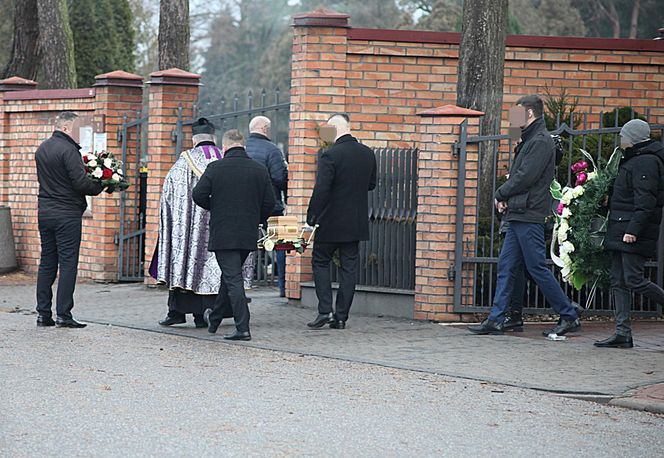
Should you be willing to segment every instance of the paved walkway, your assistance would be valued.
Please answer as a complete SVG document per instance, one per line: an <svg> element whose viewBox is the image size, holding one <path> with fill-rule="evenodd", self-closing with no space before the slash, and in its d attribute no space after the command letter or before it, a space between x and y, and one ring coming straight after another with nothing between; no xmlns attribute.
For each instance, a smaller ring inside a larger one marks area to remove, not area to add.
<svg viewBox="0 0 664 458"><path fill-rule="evenodd" d="M217 342L221 345L236 345L367 363L579 396L588 396L606 400L622 396L637 397L642 404L628 407L664 413L664 387L652 388L646 392L637 390L657 384L664 384L664 320L634 322L635 348L631 350L599 349L592 346L592 341L612 334L611 323L584 322L582 332L572 335L565 341L546 341L540 332L551 324L527 324L526 332L499 336L478 336L470 334L463 326L374 317L351 316L346 330L309 330L305 325L314 315L313 311L289 305L285 299L278 298L275 290L265 288L252 291L251 317L252 342L230 343L222 340L221 335L232 329L232 320L225 320L216 335L209 335L206 329L195 329L191 317L187 324L169 328L160 327L157 323L166 313L167 291L138 284L105 284L84 283L77 285L75 317L90 322L131 328ZM34 309L34 284L8 284L0 278L0 311L20 310L26 313Z"/></svg>

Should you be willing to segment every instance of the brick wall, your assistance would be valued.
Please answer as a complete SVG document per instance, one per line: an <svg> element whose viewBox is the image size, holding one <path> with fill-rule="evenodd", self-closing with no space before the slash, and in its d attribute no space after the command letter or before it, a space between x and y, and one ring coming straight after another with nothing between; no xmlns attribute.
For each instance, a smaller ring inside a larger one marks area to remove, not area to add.
<svg viewBox="0 0 664 458"><path fill-rule="evenodd" d="M91 116L105 115L105 130L108 134L108 149L116 152L119 146L116 140L117 128L121 121L124 110L135 110L141 107L142 77L121 72L98 76L96 88L68 90L34 90L36 83L18 78L12 78L0 82L0 117L1 121L0 140L0 170L2 186L0 194L0 204L10 206L19 267L30 273L36 273L40 255L40 243L37 220L37 201L38 187L34 157L37 147L52 134L55 117L62 111L73 111L82 116ZM104 193L92 199L91 214L84 218L79 270L80 277L106 281L116 280L117 274L117 248L113 241L119 225L118 196Z"/></svg>
<svg viewBox="0 0 664 458"><path fill-rule="evenodd" d="M459 125L467 116L469 132L478 132L478 119L473 115L459 115L457 106L450 109L457 115L431 109L455 103L456 97L459 34L451 33L358 29L349 27L349 16L322 9L294 17L291 124L289 146L290 170L289 211L304 221L308 201L315 178L315 159L319 147L317 126L332 113L342 111L350 114L354 135L371 147L415 147L420 149L416 274L415 317L419 319L450 320L464 318L453 312L454 283L446 278L450 268L454 266L457 204L474 210L476 197L467 191L466 202L456 203L458 160L451 155L452 146L459 134ZM579 100L577 111L588 113L587 123L597 125L600 113L629 105L642 114L650 109L650 122L664 123L664 41L508 36L505 60L504 110L503 123L507 125L507 108L522 95L533 93L560 95L562 90ZM310 258L297 256L288 268L287 295L293 299L300 299L299 282L311 280ZM469 150L466 167L476 167L466 175L471 181L477 177L478 152ZM474 236L473 224L462 228L461 232L465 238ZM471 296L462 294L460 302L466 304ZM465 221L473 223L473 215L467 214ZM464 280L466 290L472 289L472 284ZM470 190L477 182L466 184Z"/></svg>
<svg viewBox="0 0 664 458"><path fill-rule="evenodd" d="M417 142L418 111L455 102L457 75L459 34L361 29L340 29L347 32L347 66L346 110L356 122L358 136L373 146L411 146ZM547 88L552 95L559 95L562 89L579 100L577 112L589 112L588 123L598 122L600 112L629 105L642 114L649 108L652 122L664 123L664 45L663 41L515 36L508 37L505 59L504 84L504 120L507 120L507 107L527 92L544 94Z"/></svg>

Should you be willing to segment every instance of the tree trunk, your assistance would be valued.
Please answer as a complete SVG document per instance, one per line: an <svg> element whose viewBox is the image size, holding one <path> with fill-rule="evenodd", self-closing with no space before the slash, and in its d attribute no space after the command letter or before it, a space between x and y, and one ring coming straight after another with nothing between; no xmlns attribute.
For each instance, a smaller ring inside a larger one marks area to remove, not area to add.
<svg viewBox="0 0 664 458"><path fill-rule="evenodd" d="M629 38L634 40L637 36L638 28L638 22L640 10L640 0L635 0L633 5L631 18Z"/></svg>
<svg viewBox="0 0 664 458"><path fill-rule="evenodd" d="M160 7L159 32L158 40L159 46L159 69L162 70L175 67L185 70L189 69L189 47L190 39L189 16L189 4L188 0L160 0Z"/></svg>
<svg viewBox="0 0 664 458"><path fill-rule="evenodd" d="M14 31L12 51L10 59L3 72L3 78L7 78L13 76L18 76L29 79L35 80L39 66L39 49L38 45L39 33L38 17L34 13L37 9L37 0L24 0L22 1L15 1L14 8Z"/></svg>
<svg viewBox="0 0 664 458"><path fill-rule="evenodd" d="M72 32L70 27L66 0L37 0L40 35L39 45L41 58L42 81L40 81L40 87L49 88L76 88L76 74Z"/></svg>
<svg viewBox="0 0 664 458"><path fill-rule="evenodd" d="M486 112L481 121L481 135L499 134L502 109L503 81L506 31L508 12L508 0L466 0L464 2L458 72L457 97L457 105ZM480 215L491 216L494 190L493 185L495 176L493 151L487 141L480 145Z"/></svg>
<svg viewBox="0 0 664 458"><path fill-rule="evenodd" d="M615 5L615 1L610 1L609 19L612 24L612 30L613 38L620 38L620 18Z"/></svg>

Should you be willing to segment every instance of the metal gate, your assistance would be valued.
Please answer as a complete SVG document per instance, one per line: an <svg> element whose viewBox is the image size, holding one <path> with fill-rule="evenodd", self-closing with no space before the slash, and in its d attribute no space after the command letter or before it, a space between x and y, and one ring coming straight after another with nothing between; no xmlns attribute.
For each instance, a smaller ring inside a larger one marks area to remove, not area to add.
<svg viewBox="0 0 664 458"><path fill-rule="evenodd" d="M375 191L369 193L369 224L370 240L360 242L359 249L360 263L358 285L413 291L415 287L415 252L417 209L417 149L382 148L374 150L377 161L377 179ZM332 280L337 281L337 267L332 265Z"/></svg>
<svg viewBox="0 0 664 458"><path fill-rule="evenodd" d="M146 155L147 137L147 128L148 118L137 113L135 119L130 121L126 115L118 135L118 140L121 144L122 160L125 170L125 174L130 180L129 188L120 193L120 222L119 231L115 241L118 246L118 281L142 281L144 277L144 255L146 202L147 188L147 168L141 167L142 159Z"/></svg>
<svg viewBox="0 0 664 458"><path fill-rule="evenodd" d="M175 144L174 159L177 159L183 150L191 147L184 133L186 128L190 127L198 118L205 117L215 125L219 142L224 131L232 129L237 129L248 137L248 128L250 120L255 116L262 115L271 119L272 141L281 149L287 161L288 157L288 138L290 107L290 101L281 100L281 93L277 87L271 96L263 89L256 97L253 91L248 91L243 101L238 94L233 95L228 101L224 96L216 103L209 102L201 105L194 105L193 109L194 115L192 119L184 119L182 106L178 107L178 119L173 135L173 140ZM263 286L276 285L277 271L276 257L271 256L263 250L259 250L255 258L255 284Z"/></svg>
<svg viewBox="0 0 664 458"><path fill-rule="evenodd" d="M475 201L475 207L457 206L454 268L450 271L450 279L454 279L454 311L459 312L488 312L492 304L496 283L498 255L502 246L503 238L500 233L500 223L496 211L486 212L481 209L479 200L482 173L478 173L480 162L477 153L467 154L467 144L477 144L481 154L489 154L493 156L492 189L497 189L505 179L505 174L511 164L515 143L506 135L490 135L468 136L467 121L461 125L460 138L456 145L459 163L459 178L457 192L457 202ZM604 124L597 128L589 128L586 114L578 115L570 114L566 122L556 121L557 128L550 133L562 136L566 151L557 172L559 182L568 183L572 180L571 164L582 158L577 148L583 148L600 161L606 159L615 146L619 145L619 130L618 119L625 116L617 111L609 113L612 127L607 127L605 114L599 114ZM528 278L524 303L524 313L549 314L551 310L537 286ZM661 286L664 273L664 238L661 237L657 256L646 263L646 274ZM639 295L635 295L633 312L638 315L659 316L662 312L661 306ZM608 291L598 291L590 305L589 314L601 315L612 313ZM569 298L584 305L589 295L589 288L585 287L578 291L563 281L560 274L549 259L549 264ZM664 125L651 125L654 138L661 137L664 132ZM474 230L467 230L470 224L474 225Z"/></svg>

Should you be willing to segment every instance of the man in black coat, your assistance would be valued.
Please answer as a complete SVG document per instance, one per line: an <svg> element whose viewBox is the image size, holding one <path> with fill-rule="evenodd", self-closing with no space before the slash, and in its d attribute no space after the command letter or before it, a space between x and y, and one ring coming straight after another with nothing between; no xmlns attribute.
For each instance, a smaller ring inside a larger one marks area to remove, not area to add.
<svg viewBox="0 0 664 458"><path fill-rule="evenodd" d="M598 347L633 348L630 320L630 312L632 304L632 293L639 293L660 304L664 304L664 290L644 277L645 261L656 253L664 202L664 145L650 139L650 126L644 121L635 119L626 123L620 131L621 145L625 152L619 166L618 174L614 183L609 202L609 221L604 247L611 252L612 258L610 295L615 306L616 333L607 339L594 343Z"/></svg>
<svg viewBox="0 0 664 458"><path fill-rule="evenodd" d="M355 139L351 134L348 115L338 114L331 117L327 124L336 128L335 144L321 155L318 161L318 170L316 182L307 212L307 224L312 225L319 224L315 237L312 260L314 278L318 303L318 317L307 325L311 328L319 328L327 324L336 329L344 329L352 302L357 279L359 259L358 254L359 241L369 240L368 217L368 191L374 190L376 183L376 159L372 150ZM336 300L336 314L332 309L332 292L329 265L334 253L338 248L340 257L339 276L339 288Z"/></svg>
<svg viewBox="0 0 664 458"><path fill-rule="evenodd" d="M249 253L256 249L258 227L273 211L275 203L271 182L266 168L249 157L244 149L244 138L238 130L230 130L225 133L222 139L223 159L210 163L193 191L193 199L196 204L210 211L210 232L208 250L214 252L222 272L221 285L214 309L207 309L204 315L210 333L216 333L224 315L232 309L237 331L222 337L227 340L251 340L249 325L250 316L242 280L242 266Z"/></svg>
<svg viewBox="0 0 664 458"><path fill-rule="evenodd" d="M505 314L512 297L516 275L525 267L554 310L560 314L560 321L554 328L543 333L562 335L580 327L577 312L546 264L544 225L545 219L551 212L550 185L554 175L555 145L545 126L543 116L543 101L536 95L523 96L517 101L516 108L522 113L521 130L522 143L511 167L509 179L495 191L495 206L500 213L506 213L505 219L509 224L499 257L496 289L490 314L479 326L470 326L469 331L478 334L503 334Z"/></svg>
<svg viewBox="0 0 664 458"><path fill-rule="evenodd" d="M76 113L70 112L62 112L56 117L54 134L37 148L35 157L39 184L38 203L38 221L41 243L41 255L36 288L38 318L37 326L54 326L72 328L81 328L87 326L74 320L71 313L74 304L73 297L76 281L82 226L82 216L87 206L85 195L98 195L103 191L103 185L88 178L80 150L80 146L70 137L78 125ZM60 275L57 288L56 307L56 320L52 320L52 287L59 269Z"/></svg>
<svg viewBox="0 0 664 458"><path fill-rule="evenodd" d="M249 123L250 134L246 143L246 152L253 159L266 167L271 179L276 202L275 207L270 216L283 216L285 212L284 194L287 188L288 176L287 164L281 150L270 140L271 130L271 120L264 116L255 116ZM285 298L285 281L286 251L275 251L276 256L280 296ZM244 278L245 284L250 283L253 276L253 261L250 269L246 269L250 272L249 278Z"/></svg>

